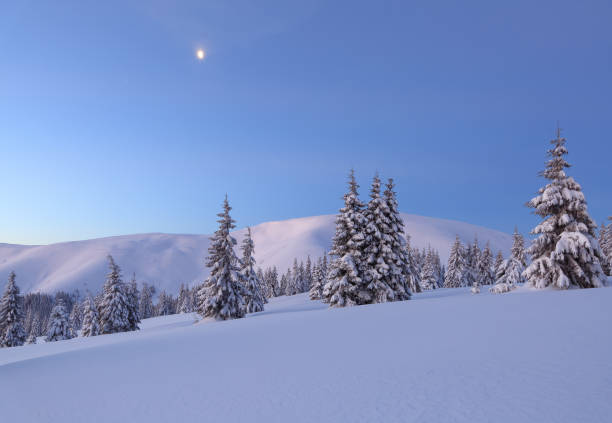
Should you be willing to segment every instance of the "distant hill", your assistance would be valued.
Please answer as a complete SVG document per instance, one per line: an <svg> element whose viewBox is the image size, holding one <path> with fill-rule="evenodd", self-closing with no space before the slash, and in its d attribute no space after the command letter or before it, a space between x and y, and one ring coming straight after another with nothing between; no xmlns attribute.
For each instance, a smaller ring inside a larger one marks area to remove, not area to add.
<svg viewBox="0 0 612 423"><path fill-rule="evenodd" d="M35 291L52 292L59 290L88 289L94 292L100 289L107 273L106 256L111 253L122 269L126 280L135 272L138 281L145 281L173 293L177 292L181 283L193 284L203 281L209 272L204 263L209 243L209 235L189 235L153 233L119 236L38 246L0 244L0 287L12 269L17 273L17 282L23 292ZM319 257L328 249L334 232L335 215L318 216L263 223L252 228L258 265L264 267L276 265L281 272L291 265L294 258ZM461 222L406 214L402 214L406 231L411 237L411 245L424 248L430 245L439 250L443 261L447 260L449 249L457 233L464 242L472 242L476 234L482 246L489 240L494 251L502 250L506 255L511 245L511 236L501 232ZM234 233L239 243L244 235L245 228Z"/></svg>

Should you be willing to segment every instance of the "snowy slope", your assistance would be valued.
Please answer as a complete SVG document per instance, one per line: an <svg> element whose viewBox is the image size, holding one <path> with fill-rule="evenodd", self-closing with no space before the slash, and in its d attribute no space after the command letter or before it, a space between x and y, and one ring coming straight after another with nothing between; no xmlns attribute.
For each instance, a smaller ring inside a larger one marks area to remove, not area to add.
<svg viewBox="0 0 612 423"><path fill-rule="evenodd" d="M194 315L169 316L144 321L143 331L4 349L0 349L0 393L3 423L86 422L293 422L510 422L610 422L612 411L612 339L610 335L612 288L586 290L519 292L495 296L485 293L471 297L466 289L446 289L415 295L412 301L331 310L303 295L275 298L264 311L241 320L193 324Z"/></svg>
<svg viewBox="0 0 612 423"><path fill-rule="evenodd" d="M4 281L11 270L17 272L17 281L22 291L39 291L52 292L58 290L87 289L97 291L102 285L106 271L106 254L112 254L128 279L134 271L138 280L153 283L158 287L176 293L181 283L196 283L204 279L209 271L203 266L209 243L209 235L139 234L37 246L0 244L0 281ZM258 264L263 267L275 265L282 271L289 267L295 257L305 259L307 255L318 258L329 247L334 230L335 215L327 215L264 223L252 228ZM406 230L412 236L412 245L422 248L429 245L440 250L442 260L446 260L450 246L456 233L466 242L472 242L476 233L483 244L489 239L495 252L499 249L507 252L511 244L511 238L508 234L460 222L403 214ZM244 229L236 232L239 241L244 234Z"/></svg>

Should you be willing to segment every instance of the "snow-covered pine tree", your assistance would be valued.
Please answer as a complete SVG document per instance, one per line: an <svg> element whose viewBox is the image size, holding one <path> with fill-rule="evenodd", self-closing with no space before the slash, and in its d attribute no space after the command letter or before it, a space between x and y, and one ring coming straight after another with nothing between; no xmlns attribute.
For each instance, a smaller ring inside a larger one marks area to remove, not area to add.
<svg viewBox="0 0 612 423"><path fill-rule="evenodd" d="M397 301L409 300L411 296L410 281L412 271L405 246L405 240L404 225L399 212L398 203L394 189L395 185L393 179L389 178L386 185L383 197L386 205L389 232L387 233L391 249L392 265L389 275L389 282L390 286L395 292L394 298Z"/></svg>
<svg viewBox="0 0 612 423"><path fill-rule="evenodd" d="M396 258L393 249L393 228L387 201L380 195L380 180L377 174L373 181L370 196L370 200L364 214L366 220L365 239L366 269L365 274L367 293L371 298L370 302L379 303L409 299L409 295L405 291L405 281L401 279L402 271L398 267Z"/></svg>
<svg viewBox="0 0 612 423"><path fill-rule="evenodd" d="M504 260L501 250L499 250L495 258L495 261L493 266L495 274L497 274L499 271L500 267L502 264Z"/></svg>
<svg viewBox="0 0 612 423"><path fill-rule="evenodd" d="M259 312L264 310L264 296L262 290L262 282L257 275L255 268L256 262L254 256L254 243L251 234L251 230L248 226L246 235L241 245L242 252L241 269L242 279L245 289L244 302L245 300L246 313L252 313Z"/></svg>
<svg viewBox="0 0 612 423"><path fill-rule="evenodd" d="M99 308L101 333L105 334L128 331L132 329L129 319L130 311L130 301L126 293L126 289L122 280L120 267L116 264L112 256L107 255L109 269L103 289L102 298Z"/></svg>
<svg viewBox="0 0 612 423"><path fill-rule="evenodd" d="M309 292L309 298L312 300L320 300L322 296L323 290L324 285L323 284L324 280L322 270L322 262L321 257L313 267L312 272L312 281L311 286Z"/></svg>
<svg viewBox="0 0 612 423"><path fill-rule="evenodd" d="M478 273L478 265L480 258L481 251L480 250L477 237L475 236L473 244L467 246L463 249L464 255L464 261L465 265L464 270L464 286L473 286L475 280L479 280L480 276Z"/></svg>
<svg viewBox="0 0 612 423"><path fill-rule="evenodd" d="M49 319L47 331L46 342L52 342L62 340L70 339L73 337L70 328L67 311L65 307L63 299L59 298L53 308Z"/></svg>
<svg viewBox="0 0 612 423"><path fill-rule="evenodd" d="M79 302L75 302L69 315L69 323L72 333L72 337L78 337L78 332L82 326L82 314Z"/></svg>
<svg viewBox="0 0 612 423"><path fill-rule="evenodd" d="M123 287L126 289L126 297L128 301L128 320L129 326L128 330L132 331L139 330L140 317L139 308L139 298L140 294L138 288L136 280L136 276L134 272L131 282Z"/></svg>
<svg viewBox="0 0 612 423"><path fill-rule="evenodd" d="M226 196L223 205L223 211L217 215L220 219L218 221L219 227L211 239L211 243L208 250L209 254L206 265L211 269L210 275L204 284L198 295L198 311L203 317L218 320L225 320L244 317L245 313L244 292L239 266L238 259L234 251L235 240L230 233L235 226L235 222L230 215L230 207Z"/></svg>
<svg viewBox="0 0 612 423"><path fill-rule="evenodd" d="M94 301L91 295L87 295L81 306L83 314L83 319L81 332L81 336L86 337L96 336L100 334L99 314Z"/></svg>
<svg viewBox="0 0 612 423"><path fill-rule="evenodd" d="M412 249L410 245L410 235L406 235L405 240L405 252L407 261L407 265L409 269L407 272L407 282L411 292L416 293L422 292L420 275L421 269L417 262L418 262L418 258L415 258L415 250Z"/></svg>
<svg viewBox="0 0 612 423"><path fill-rule="evenodd" d="M491 285L495 283L495 275L493 272L493 258L492 253L489 242L487 242L485 247L479 255L479 257L477 265L478 285Z"/></svg>
<svg viewBox="0 0 612 423"><path fill-rule="evenodd" d="M503 260L496 273L496 281L494 286L490 288L490 292L495 293L504 293L513 290L517 284L525 281L522 275L526 265L526 259L524 245L524 237L519 233L516 227L513 236L513 244L510 256L507 260Z"/></svg>
<svg viewBox="0 0 612 423"><path fill-rule="evenodd" d="M600 230L600 236L599 240L601 249L603 254L602 265L605 274L612 277L612 225L606 225L602 223ZM608 218L612 220L612 216Z"/></svg>
<svg viewBox="0 0 612 423"><path fill-rule="evenodd" d="M24 321L23 308L23 299L20 295L19 289L15 281L16 277L13 271L9 275L6 287L0 302L0 347L11 347L23 345L26 339L26 333L23 326Z"/></svg>
<svg viewBox="0 0 612 423"><path fill-rule="evenodd" d="M588 214L586 201L579 184L565 174L565 168L571 167L564 158L567 153L565 141L558 128L556 139L552 140L553 147L548 152L550 159L541 175L551 182L539 190L539 195L532 199L528 204L543 221L533 229L532 233L539 236L532 243L528 251L532 258L532 262L524 272L528 285L537 288L544 288L550 286L562 289L573 287L584 288L600 287L605 285L606 280L601 267L602 254L596 238L596 225Z"/></svg>
<svg viewBox="0 0 612 423"><path fill-rule="evenodd" d="M152 292L151 287L147 284L143 282L143 286L140 292L139 303L139 315L141 319L145 319L149 318L153 316L154 310L152 298Z"/></svg>
<svg viewBox="0 0 612 423"><path fill-rule="evenodd" d="M353 169L349 176L349 190L344 196L344 204L336 218L336 229L329 254L332 258L327 274L327 282L324 287L322 300L332 307L340 307L366 304L373 301L372 292L366 288L362 273L364 266L363 260L364 234L365 219L363 213L363 204L358 197L358 185L355 179Z"/></svg>
<svg viewBox="0 0 612 423"><path fill-rule="evenodd" d="M163 289L158 296L158 302L156 308L156 316L165 316L175 314L175 307L174 300L171 294L169 294Z"/></svg>
<svg viewBox="0 0 612 423"><path fill-rule="evenodd" d="M426 254L424 264L422 268L420 277L421 281L421 286L423 290L432 290L437 288L437 278L435 274L434 256L432 251L430 247Z"/></svg>
<svg viewBox="0 0 612 423"><path fill-rule="evenodd" d="M465 277L464 276L465 267L463 249L458 236L456 236L456 240L451 248L445 275L444 284L444 288L456 288L464 286Z"/></svg>
<svg viewBox="0 0 612 423"><path fill-rule="evenodd" d="M305 292L309 291L312 284L313 275L312 274L312 263L310 255L309 256L308 254L306 263L304 269L304 281L303 292Z"/></svg>

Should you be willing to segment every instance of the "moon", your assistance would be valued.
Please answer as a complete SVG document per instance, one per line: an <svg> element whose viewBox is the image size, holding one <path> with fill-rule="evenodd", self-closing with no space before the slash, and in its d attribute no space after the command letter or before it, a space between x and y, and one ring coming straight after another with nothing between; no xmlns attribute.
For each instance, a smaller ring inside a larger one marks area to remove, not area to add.
<svg viewBox="0 0 612 423"><path fill-rule="evenodd" d="M196 56L198 60L203 60L205 57L205 53L203 49L198 49L196 52Z"/></svg>

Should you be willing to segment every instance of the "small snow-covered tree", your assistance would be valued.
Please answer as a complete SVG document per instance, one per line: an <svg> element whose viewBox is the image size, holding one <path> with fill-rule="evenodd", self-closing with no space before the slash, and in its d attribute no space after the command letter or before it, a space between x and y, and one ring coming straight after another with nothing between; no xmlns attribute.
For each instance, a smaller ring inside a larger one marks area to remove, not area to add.
<svg viewBox="0 0 612 423"><path fill-rule="evenodd" d="M468 246L463 250L464 254L464 277L463 286L472 286L474 282L480 279L478 264L480 260L480 256L481 252L478 243L477 237L475 237L473 244Z"/></svg>
<svg viewBox="0 0 612 423"><path fill-rule="evenodd" d="M169 294L164 290L162 290L159 295L157 304L155 308L155 316L165 316L175 314L175 307L174 300L171 294Z"/></svg>
<svg viewBox="0 0 612 423"><path fill-rule="evenodd" d="M463 249L458 236L456 236L456 240L451 248L445 275L444 284L444 288L455 288L465 286L464 281L464 272L465 267Z"/></svg>
<svg viewBox="0 0 612 423"><path fill-rule="evenodd" d="M245 293L244 297L245 303L246 313L252 313L259 312L264 310L264 298L262 290L262 282L257 275L255 268L256 262L254 256L254 242L251 235L251 230L249 226L241 247L243 255L242 254L241 269L242 279L245 289Z"/></svg>
<svg viewBox="0 0 612 423"><path fill-rule="evenodd" d="M140 292L139 301L139 315L141 319L145 319L149 318L153 316L154 310L152 298L153 297L152 292L152 287L144 283L142 288Z"/></svg>
<svg viewBox="0 0 612 423"><path fill-rule="evenodd" d="M211 269L210 275L204 284L198 295L198 311L203 317L218 320L225 320L245 317L244 292L240 270L238 266L238 259L234 251L236 240L232 237L230 232L235 226L235 222L230 215L230 207L226 196L223 205L223 212L219 213L219 227L211 239L211 243L208 250L209 254L206 265Z"/></svg>
<svg viewBox="0 0 612 423"><path fill-rule="evenodd" d="M14 272L11 272L4 292L0 302L0 346L5 347L10 347L23 345L26 339L26 333L23 326L24 321L23 308L23 299L19 294L19 289L15 282L16 277Z"/></svg>
<svg viewBox="0 0 612 423"><path fill-rule="evenodd" d="M517 284L525 281L522 275L526 265L526 261L523 236L519 233L516 227L513 236L513 244L510 256L507 260L503 260L498 269L497 269L495 285L489 290L493 293L504 293L513 290Z"/></svg>
<svg viewBox="0 0 612 423"><path fill-rule="evenodd" d="M71 331L68 319L68 315L63 301L60 297L53 308L49 319L47 331L46 341L51 342L70 339L73 337Z"/></svg>
<svg viewBox="0 0 612 423"><path fill-rule="evenodd" d="M99 308L101 332L103 334L107 334L132 330L129 319L130 313L130 300L126 293L126 289L122 280L120 267L116 264L112 256L107 255L109 269L103 289L103 294Z"/></svg>
<svg viewBox="0 0 612 423"><path fill-rule="evenodd" d="M312 300L317 300L321 299L323 292L324 282L324 278L322 270L322 261L320 258L318 262L313 266L312 273L312 283L309 292L309 298Z"/></svg>
<svg viewBox="0 0 612 423"><path fill-rule="evenodd" d="M607 225L607 226L602 223L600 231L600 236L599 240L601 249L603 254L602 267L606 275L612 276L612 224ZM608 218L612 221L612 216Z"/></svg>
<svg viewBox="0 0 612 423"><path fill-rule="evenodd" d="M405 251L408 269L407 274L407 282L411 292L416 293L422 292L420 275L421 273L421 266L418 265L418 258L415 258L415 251L418 255L418 250L413 250L410 245L410 235L406 235Z"/></svg>
<svg viewBox="0 0 612 423"><path fill-rule="evenodd" d="M327 275L327 282L324 288L322 300L332 307L340 307L357 305L369 303L373 300L371 291L366 288L362 273L365 266L363 262L364 235L365 219L363 213L363 204L358 197L358 185L355 179L353 169L349 176L349 190L344 196L344 204L336 218L336 228L329 254L332 258Z"/></svg>
<svg viewBox="0 0 612 423"><path fill-rule="evenodd" d="M496 274L499 272L500 267L502 264L504 260L501 250L499 250L495 258L495 261L493 267L495 275Z"/></svg>
<svg viewBox="0 0 612 423"><path fill-rule="evenodd" d="M135 330L139 330L140 317L139 308L139 298L140 294L137 285L135 272L129 284L124 285L126 292L126 296L128 303L128 330L132 331Z"/></svg>
<svg viewBox="0 0 612 423"><path fill-rule="evenodd" d="M429 248L425 257L425 260L421 272L420 278L421 282L421 286L423 290L432 290L437 288L437 278L435 272L434 256L431 248Z"/></svg>
<svg viewBox="0 0 612 423"><path fill-rule="evenodd" d="M83 317L81 333L81 336L86 337L96 336L100 334L99 314L94 301L90 294L88 295L83 302L81 306Z"/></svg>
<svg viewBox="0 0 612 423"><path fill-rule="evenodd" d="M539 195L532 199L528 204L543 221L533 229L532 233L538 236L527 251L532 256L532 262L524 272L528 285L537 288L553 287L563 289L572 287L585 288L602 287L606 282L601 266L602 254L596 238L596 225L588 214L586 201L579 184L565 174L565 168L571 167L563 157L568 153L565 144L566 140L560 134L558 129L556 139L552 140L553 147L548 152L550 158L542 175L551 182L539 190Z"/></svg>
<svg viewBox="0 0 612 423"><path fill-rule="evenodd" d="M72 333L72 337L78 337L78 332L82 326L82 314L79 302L75 302L70 313L69 318L69 323Z"/></svg>
<svg viewBox="0 0 612 423"><path fill-rule="evenodd" d="M495 283L495 275L493 272L493 258L489 243L488 241L485 247L479 255L479 259L477 265L478 285L491 285Z"/></svg>

